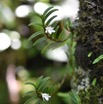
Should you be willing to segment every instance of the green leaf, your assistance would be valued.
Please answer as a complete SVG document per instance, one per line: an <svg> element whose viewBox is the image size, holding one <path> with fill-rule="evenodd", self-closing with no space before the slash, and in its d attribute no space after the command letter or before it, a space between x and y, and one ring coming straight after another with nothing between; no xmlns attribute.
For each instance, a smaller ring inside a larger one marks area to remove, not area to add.
<svg viewBox="0 0 103 104"><path fill-rule="evenodd" d="M54 85L50 84L47 90L47 94L48 92L51 96L52 94L54 90L53 91L53 86Z"/></svg>
<svg viewBox="0 0 103 104"><path fill-rule="evenodd" d="M60 92L59 91L58 96L63 97L69 97L69 94L68 93L64 93Z"/></svg>
<svg viewBox="0 0 103 104"><path fill-rule="evenodd" d="M51 48L53 50L62 46L66 44L63 42L54 42L54 43Z"/></svg>
<svg viewBox="0 0 103 104"><path fill-rule="evenodd" d="M53 94L58 91L59 87L60 89L60 84L57 84L53 86L53 89L52 94Z"/></svg>
<svg viewBox="0 0 103 104"><path fill-rule="evenodd" d="M68 24L70 28L72 25L71 19L69 18L67 18L67 23L68 21L67 26Z"/></svg>
<svg viewBox="0 0 103 104"><path fill-rule="evenodd" d="M48 48L54 43L52 41L49 43L43 48L41 53L43 54L44 53L48 50Z"/></svg>
<svg viewBox="0 0 103 104"><path fill-rule="evenodd" d="M28 104L33 100L38 97L34 96L32 97L25 102L24 104Z"/></svg>
<svg viewBox="0 0 103 104"><path fill-rule="evenodd" d="M39 26L43 27L43 25L39 23L31 23L27 26Z"/></svg>
<svg viewBox="0 0 103 104"><path fill-rule="evenodd" d="M58 10L59 9L53 9L49 11L44 17L44 21L54 12Z"/></svg>
<svg viewBox="0 0 103 104"><path fill-rule="evenodd" d="M42 91L42 89L44 89L48 84L48 80L49 82L50 77L45 77L47 78L42 79L38 85L37 87L38 91Z"/></svg>
<svg viewBox="0 0 103 104"><path fill-rule="evenodd" d="M40 35L45 33L43 31L39 31L33 34L29 37L29 40L33 40L32 39L39 35Z"/></svg>
<svg viewBox="0 0 103 104"><path fill-rule="evenodd" d="M57 17L57 15L55 15L49 19L46 23L46 26L48 26L53 19Z"/></svg>
<svg viewBox="0 0 103 104"><path fill-rule="evenodd" d="M58 33L57 35L59 28L59 27L58 25L55 29L55 33L50 36L54 37L54 39L58 39L57 38Z"/></svg>
<svg viewBox="0 0 103 104"><path fill-rule="evenodd" d="M34 16L35 15L41 18L42 18L42 15L40 15L34 12L29 13L29 16Z"/></svg>
<svg viewBox="0 0 103 104"><path fill-rule="evenodd" d="M52 25L52 27L54 27L55 31L56 29L59 25L59 21L55 21Z"/></svg>
<svg viewBox="0 0 103 104"><path fill-rule="evenodd" d="M74 103L73 103L71 98L68 92L63 93L59 92L58 95L59 96L63 99L66 104L76 104Z"/></svg>
<svg viewBox="0 0 103 104"><path fill-rule="evenodd" d="M88 57L91 57L92 53L91 51L88 55Z"/></svg>
<svg viewBox="0 0 103 104"><path fill-rule="evenodd" d="M49 10L53 8L54 7L50 7L48 8L44 11L43 16L45 16Z"/></svg>
<svg viewBox="0 0 103 104"><path fill-rule="evenodd" d="M37 91L43 92L47 92L48 88L48 84L49 83L45 82L43 83L38 87Z"/></svg>
<svg viewBox="0 0 103 104"><path fill-rule="evenodd" d="M37 96L36 92L34 91L28 91L30 92L26 92L23 96L23 97L32 95L35 96L33 95Z"/></svg>
<svg viewBox="0 0 103 104"><path fill-rule="evenodd" d="M51 95L53 95L57 92L60 87L60 84L55 84L57 85L49 85L48 89L48 93Z"/></svg>
<svg viewBox="0 0 103 104"><path fill-rule="evenodd" d="M40 92L44 92L44 90L47 90L48 82L50 78L50 77L43 78L43 76L42 76L37 80L36 87L37 85L36 90L38 90Z"/></svg>
<svg viewBox="0 0 103 104"><path fill-rule="evenodd" d="M28 84L34 86L35 89L36 87L36 85L34 83L30 82L26 82L25 84Z"/></svg>
<svg viewBox="0 0 103 104"><path fill-rule="evenodd" d="M76 104L81 104L81 101L79 97L75 91L75 90L72 89L70 93L71 98L74 102Z"/></svg>
<svg viewBox="0 0 103 104"><path fill-rule="evenodd" d="M103 59L103 54L101 55L94 60L93 63L94 64L98 63L99 61Z"/></svg>
<svg viewBox="0 0 103 104"><path fill-rule="evenodd" d="M96 78L92 81L92 85L95 86L96 84L97 79Z"/></svg>
<svg viewBox="0 0 103 104"><path fill-rule="evenodd" d="M33 46L37 45L38 44L46 39L45 37L42 37L40 38L34 42Z"/></svg>
<svg viewBox="0 0 103 104"><path fill-rule="evenodd" d="M59 35L58 39L63 39L63 37L65 34L65 30L61 31L61 33Z"/></svg>
<svg viewBox="0 0 103 104"><path fill-rule="evenodd" d="M39 77L36 82L36 83L37 88L39 84L43 78L43 75Z"/></svg>

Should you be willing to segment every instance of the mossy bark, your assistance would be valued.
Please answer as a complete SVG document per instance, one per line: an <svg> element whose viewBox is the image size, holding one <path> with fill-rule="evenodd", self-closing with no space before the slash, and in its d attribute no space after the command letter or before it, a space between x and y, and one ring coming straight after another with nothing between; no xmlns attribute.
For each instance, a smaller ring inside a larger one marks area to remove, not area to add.
<svg viewBox="0 0 103 104"><path fill-rule="evenodd" d="M98 63L94 64L93 63L93 62L96 58L102 54L103 54L103 1L101 0L79 0L80 2L80 8L79 15L78 26L76 32L77 30L77 37L79 37L79 39L77 41L76 49L75 53L76 61L78 65L79 66L83 69L90 72L89 74L91 82L95 77L97 79L96 86L91 86L88 93L82 94L82 91L80 95L84 98L83 99L82 104L103 104L103 60L100 60ZM88 55L91 51L92 53L90 57L88 57ZM86 95L87 94L89 95Z"/></svg>

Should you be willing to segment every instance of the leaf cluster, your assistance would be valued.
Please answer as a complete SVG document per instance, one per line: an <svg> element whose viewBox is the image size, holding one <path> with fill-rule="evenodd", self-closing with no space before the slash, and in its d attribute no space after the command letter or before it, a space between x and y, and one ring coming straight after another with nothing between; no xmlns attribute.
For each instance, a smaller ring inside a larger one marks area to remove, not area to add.
<svg viewBox="0 0 103 104"><path fill-rule="evenodd" d="M81 100L76 91L72 89L69 93L63 93L59 92L58 95L58 96L62 97L67 104L81 104Z"/></svg>
<svg viewBox="0 0 103 104"><path fill-rule="evenodd" d="M27 104L28 104L32 101L34 101L36 104L41 103L43 102L42 93L46 93L50 95L52 98L53 94L54 96L55 94L58 90L60 86L60 84L55 84L57 85L50 84L50 77L45 77L45 78L42 76L40 76L35 83L31 82L27 82L24 84L29 85L30 85L34 87L34 90L32 91L27 92L23 95L25 96L23 97L28 96L31 98L29 99L24 103Z"/></svg>
<svg viewBox="0 0 103 104"><path fill-rule="evenodd" d="M70 39L70 31L69 27L71 27L71 22L69 18L66 19L62 21L57 21L53 22L54 20L57 16L58 15L53 15L53 16L51 15L55 12L59 10L57 9L54 8L54 7L50 7L46 9L42 15L37 14L35 13L31 13L31 15L37 16L39 16L37 17L41 19L41 23L37 24L39 23L30 23L30 25L39 26L43 29L41 30L36 32L29 37L29 40L35 39L33 46L34 46L44 41L48 42L47 43L47 44L42 51L42 53L47 49L53 47L58 47L64 45L68 39L69 37ZM55 32L51 34L44 32L46 31L46 27L47 27L49 26L54 27L52 28L56 31Z"/></svg>

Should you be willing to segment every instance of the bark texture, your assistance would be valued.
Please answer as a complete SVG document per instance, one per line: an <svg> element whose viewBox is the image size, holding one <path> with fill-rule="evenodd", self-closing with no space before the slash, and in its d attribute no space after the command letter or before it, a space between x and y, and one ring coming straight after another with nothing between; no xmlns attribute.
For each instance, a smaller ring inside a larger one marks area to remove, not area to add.
<svg viewBox="0 0 103 104"><path fill-rule="evenodd" d="M78 37L75 53L76 61L78 65L79 66L83 69L87 71L89 70L89 71L91 82L95 77L97 80L96 84L97 83L95 87L92 86L89 90L89 95L87 97L89 96L89 98L87 98L83 97L86 96L87 92L83 95L81 92L81 97L85 98L84 102L82 100L82 104L103 104L103 60L100 60L98 63L94 64L93 63L93 62L96 58L102 54L103 54L103 1L101 0L79 0L80 2L80 8L79 15L78 26L76 32L77 30L77 39ZM90 52L92 53L90 57L88 57L88 55Z"/></svg>

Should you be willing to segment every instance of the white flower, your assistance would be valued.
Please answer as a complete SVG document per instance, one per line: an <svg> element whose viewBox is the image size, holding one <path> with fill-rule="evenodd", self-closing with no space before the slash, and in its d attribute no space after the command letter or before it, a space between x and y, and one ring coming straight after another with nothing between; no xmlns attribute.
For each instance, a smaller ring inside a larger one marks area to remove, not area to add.
<svg viewBox="0 0 103 104"><path fill-rule="evenodd" d="M54 27L48 26L47 25L45 33L47 33L51 34L55 32L56 31L52 28Z"/></svg>
<svg viewBox="0 0 103 104"><path fill-rule="evenodd" d="M43 102L44 100L49 101L49 99L52 97L50 95L46 93L42 93Z"/></svg>

